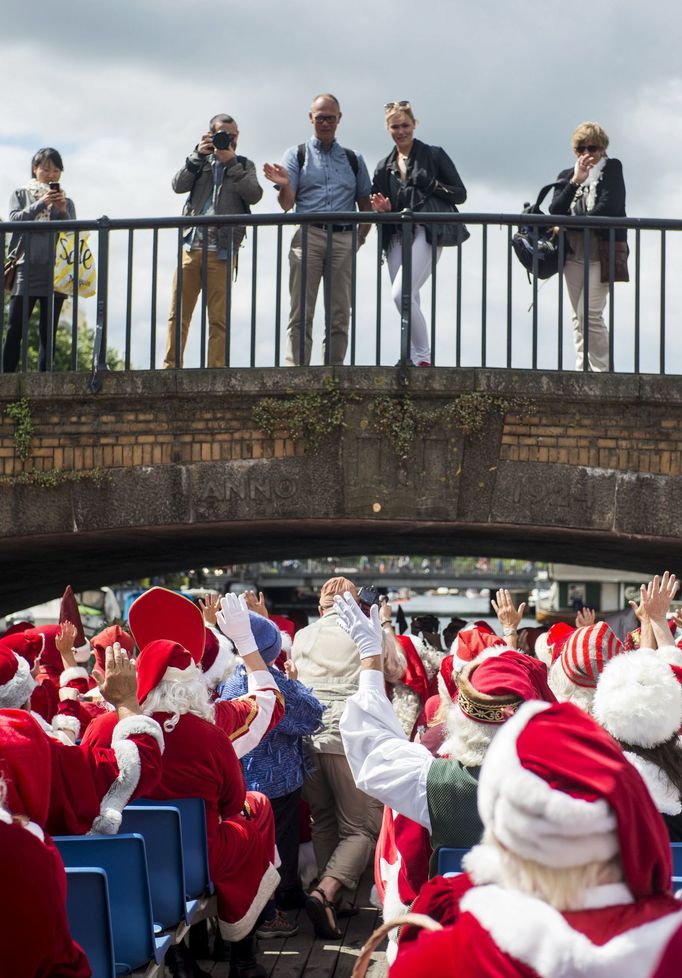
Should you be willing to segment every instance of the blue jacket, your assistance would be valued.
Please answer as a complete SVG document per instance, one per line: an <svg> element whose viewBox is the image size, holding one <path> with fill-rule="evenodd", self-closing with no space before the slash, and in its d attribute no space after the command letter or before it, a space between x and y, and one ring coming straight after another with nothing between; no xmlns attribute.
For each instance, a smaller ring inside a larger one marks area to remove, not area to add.
<svg viewBox="0 0 682 978"><path fill-rule="evenodd" d="M303 784L306 767L302 746L302 737L310 735L322 727L321 718L324 708L311 691L298 681L290 679L278 669L270 666L269 670L284 698L285 704L284 714L278 725L264 737L262 741L241 760L245 779L248 789L263 792L268 798L277 798L293 792ZM228 700L247 694L247 673L243 664L239 664L230 678L218 688L219 699Z"/></svg>

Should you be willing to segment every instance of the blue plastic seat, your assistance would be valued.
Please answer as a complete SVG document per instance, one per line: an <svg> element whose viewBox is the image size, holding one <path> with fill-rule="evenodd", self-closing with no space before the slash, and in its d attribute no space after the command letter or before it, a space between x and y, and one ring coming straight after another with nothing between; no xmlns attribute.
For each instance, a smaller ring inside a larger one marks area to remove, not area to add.
<svg viewBox="0 0 682 978"><path fill-rule="evenodd" d="M108 884L106 872L100 867L66 867L67 885L67 911L72 938L81 946L87 957L94 978L115 978L116 974L112 929L110 913Z"/></svg>
<svg viewBox="0 0 682 978"><path fill-rule="evenodd" d="M160 965L171 942L171 936L157 936L152 910L144 839L139 835L118 834L111 836L55 836L54 841L66 867L100 867L107 873L111 921L117 974L129 974L153 961Z"/></svg>
<svg viewBox="0 0 682 978"><path fill-rule="evenodd" d="M462 872L462 859L470 850L466 848L454 848L442 847L437 850L437 875L454 874L458 874Z"/></svg>
<svg viewBox="0 0 682 978"><path fill-rule="evenodd" d="M188 899L196 899L215 891L211 880L208 859L208 849L204 800L200 798L180 798L171 800L135 799L134 807L147 806L169 806L177 808L180 814L185 874L185 894Z"/></svg>
<svg viewBox="0 0 682 978"><path fill-rule="evenodd" d="M126 833L136 833L144 837L149 875L151 899L154 919L164 930L175 929L179 923L190 925L199 908L199 899L186 900L185 870L183 852L181 819L179 809L173 806L143 806L131 805L123 810L120 831Z"/></svg>
<svg viewBox="0 0 682 978"><path fill-rule="evenodd" d="M670 843L673 866L673 877L682 877L682 843L674 843Z"/></svg>

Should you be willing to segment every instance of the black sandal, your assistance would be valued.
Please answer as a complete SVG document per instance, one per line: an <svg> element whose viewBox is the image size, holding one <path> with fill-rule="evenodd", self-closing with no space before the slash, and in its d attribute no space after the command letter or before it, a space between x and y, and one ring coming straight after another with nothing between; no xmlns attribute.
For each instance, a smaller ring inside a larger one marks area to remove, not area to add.
<svg viewBox="0 0 682 978"><path fill-rule="evenodd" d="M305 907L306 912L313 925L315 936L333 940L339 939L343 936L337 925L336 910L334 905L326 896L320 888L314 888L307 896ZM333 927L329 922L327 910L331 910L333 921ZM319 894L320 899L314 898L313 893Z"/></svg>

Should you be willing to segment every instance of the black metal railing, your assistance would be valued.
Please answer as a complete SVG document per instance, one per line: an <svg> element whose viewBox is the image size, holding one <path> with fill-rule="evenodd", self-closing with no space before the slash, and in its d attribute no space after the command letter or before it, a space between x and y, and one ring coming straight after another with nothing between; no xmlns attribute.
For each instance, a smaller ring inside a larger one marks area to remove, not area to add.
<svg viewBox="0 0 682 978"><path fill-rule="evenodd" d="M427 305L433 364L456 366L492 366L550 370L571 369L573 345L561 275L567 255L566 231L582 230L585 253L589 250L590 230L608 230L612 271L616 230L629 229L631 283L608 285L609 369L627 373L677 373L682 351L679 323L682 295L668 269L679 267L682 221L626 218L582 218L539 215L402 213L266 214L191 218L191 227L247 228L246 242L241 249L233 248L230 234L226 249L224 366L281 366L290 296L285 278L285 231L300 225L303 257L298 360L304 362L308 238L311 225L325 223L328 249L334 251L335 234L329 221L350 226L353 255L348 353L345 362L352 365L408 364L411 328L411 244L414 224L467 223L472 237L463 246L443 249L441 260L435 239L432 244L431 276L422 293ZM5 255L11 234L21 233L25 242L34 234L49 235L52 256L59 232L74 232L74 254L87 234L97 263L97 291L94 299L79 299L77 289L60 325L69 331L69 369L76 370L83 315L94 332L92 389L98 389L98 374L107 367L107 350L116 349L122 369L156 369L160 364L160 344L167 340L168 326L159 327L159 318L171 305L173 272L176 276L175 367L181 366L181 330L186 218L102 219L88 221L0 223L0 248ZM511 240L518 224L540 229L550 223L558 228L559 275L544 282L527 275L512 253ZM382 270L381 234L371 235L365 248L357 249L361 224L396 224L401 238L403 272L398 311L391 298L388 274ZM204 368L210 327L207 298L207 234L203 235L202 287L183 365ZM332 312L319 296L316 323L326 338L327 360L331 346ZM24 301L20 366L26 371L29 328L28 304ZM7 293L0 310L0 337L4 343L7 327ZM331 292L333 269L328 261L319 292ZM589 306L588 268L585 264L583 296L585 323ZM54 360L54 337L47 329L47 369ZM51 319L56 294L50 284L47 300ZM585 331L584 370L588 369L589 331ZM239 259L237 278L232 271L237 254Z"/></svg>

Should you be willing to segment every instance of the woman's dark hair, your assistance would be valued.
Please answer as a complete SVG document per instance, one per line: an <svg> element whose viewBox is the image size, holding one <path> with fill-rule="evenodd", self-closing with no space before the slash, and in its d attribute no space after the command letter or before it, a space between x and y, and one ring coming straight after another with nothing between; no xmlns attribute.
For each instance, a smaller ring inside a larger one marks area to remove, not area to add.
<svg viewBox="0 0 682 978"><path fill-rule="evenodd" d="M64 167L61 155L56 149L50 147L46 147L38 150L34 155L31 162L31 175L34 175L35 170L42 162L49 161L61 171L63 171Z"/></svg>
<svg viewBox="0 0 682 978"><path fill-rule="evenodd" d="M682 748L677 731L669 740L650 748L632 745L619 741L623 750L630 752L653 764L661 769L682 797Z"/></svg>

